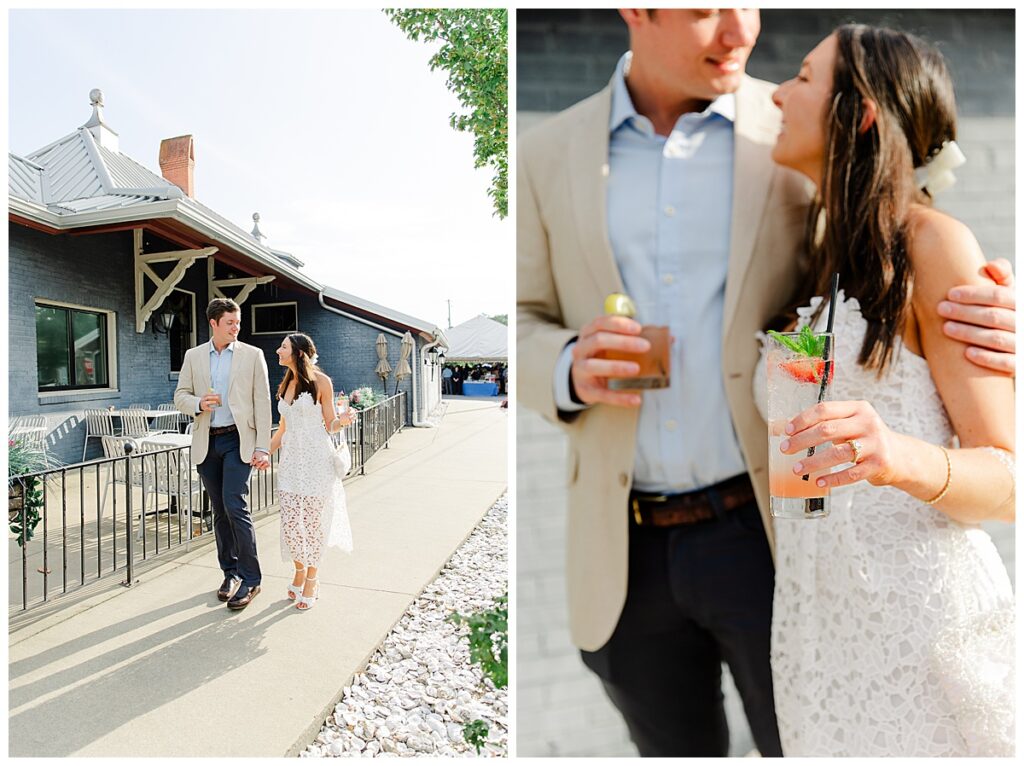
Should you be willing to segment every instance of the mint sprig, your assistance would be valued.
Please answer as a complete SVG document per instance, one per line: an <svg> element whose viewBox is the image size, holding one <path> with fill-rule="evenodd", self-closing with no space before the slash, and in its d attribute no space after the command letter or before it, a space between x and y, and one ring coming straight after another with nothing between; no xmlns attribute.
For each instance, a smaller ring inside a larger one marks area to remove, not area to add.
<svg viewBox="0 0 1024 766"><path fill-rule="evenodd" d="M816 335L809 326L804 326L796 338L791 337L772 330L767 334L792 351L803 356L814 358L822 358L824 353L826 337L822 335Z"/></svg>

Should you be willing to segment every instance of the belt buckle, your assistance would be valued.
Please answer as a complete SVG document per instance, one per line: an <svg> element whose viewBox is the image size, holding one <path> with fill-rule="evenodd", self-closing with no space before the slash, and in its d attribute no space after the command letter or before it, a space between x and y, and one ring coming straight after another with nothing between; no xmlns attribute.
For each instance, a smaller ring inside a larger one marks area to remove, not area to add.
<svg viewBox="0 0 1024 766"><path fill-rule="evenodd" d="M642 526L642 517L639 505L641 497L634 496L631 501L632 509L635 522L638 526ZM645 502L660 503L667 502L668 499L666 495L652 495L648 496L642 496L642 498Z"/></svg>

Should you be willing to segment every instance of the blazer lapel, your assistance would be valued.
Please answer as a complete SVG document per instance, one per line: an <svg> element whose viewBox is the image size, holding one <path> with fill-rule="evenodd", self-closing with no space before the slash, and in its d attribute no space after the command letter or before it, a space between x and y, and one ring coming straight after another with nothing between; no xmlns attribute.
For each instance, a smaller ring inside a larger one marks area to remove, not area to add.
<svg viewBox="0 0 1024 766"><path fill-rule="evenodd" d="M730 251L725 294L723 329L726 333L738 306L738 300L754 247L769 194L774 167L768 148L776 139L778 122L766 113L764 102L752 88L747 87L747 78L736 93L736 117L734 129L734 157L732 219L730 234Z"/></svg>
<svg viewBox="0 0 1024 766"><path fill-rule="evenodd" d="M611 88L607 87L594 97L591 107L574 127L569 143L569 185L573 213L586 271L590 275L601 296L625 290L613 255L608 236L607 209L607 183L609 164L609 124L611 103Z"/></svg>

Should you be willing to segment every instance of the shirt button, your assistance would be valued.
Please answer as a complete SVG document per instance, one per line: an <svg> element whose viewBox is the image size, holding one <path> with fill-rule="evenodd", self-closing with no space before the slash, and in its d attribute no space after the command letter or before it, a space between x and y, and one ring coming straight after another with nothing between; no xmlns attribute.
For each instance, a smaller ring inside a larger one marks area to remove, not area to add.
<svg viewBox="0 0 1024 766"><path fill-rule="evenodd" d="M628 475L624 472L619 473L619 479L620 483L623 487L627 486L628 482Z"/></svg>
<svg viewBox="0 0 1024 766"><path fill-rule="evenodd" d="M665 274L662 278L663 284L667 285L671 285L674 281L674 276L671 274Z"/></svg>
<svg viewBox="0 0 1024 766"><path fill-rule="evenodd" d="M666 430L671 431L675 431L677 427L677 422L672 419L665 421L665 426Z"/></svg>
<svg viewBox="0 0 1024 766"><path fill-rule="evenodd" d="M674 207L670 205L668 205L664 208L664 212L667 217L673 217L676 211Z"/></svg>

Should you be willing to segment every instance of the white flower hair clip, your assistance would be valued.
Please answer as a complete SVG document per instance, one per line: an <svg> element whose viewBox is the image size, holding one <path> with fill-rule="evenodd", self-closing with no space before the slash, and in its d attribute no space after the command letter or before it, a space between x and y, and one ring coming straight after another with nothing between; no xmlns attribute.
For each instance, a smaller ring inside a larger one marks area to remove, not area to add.
<svg viewBox="0 0 1024 766"><path fill-rule="evenodd" d="M966 163L966 158L956 141L945 141L939 151L915 171L918 187L925 190L932 197L955 184L956 178L952 171Z"/></svg>
<svg viewBox="0 0 1024 766"><path fill-rule="evenodd" d="M318 356L317 354L313 354L310 358L310 363L313 365L317 365L318 361Z"/></svg>

